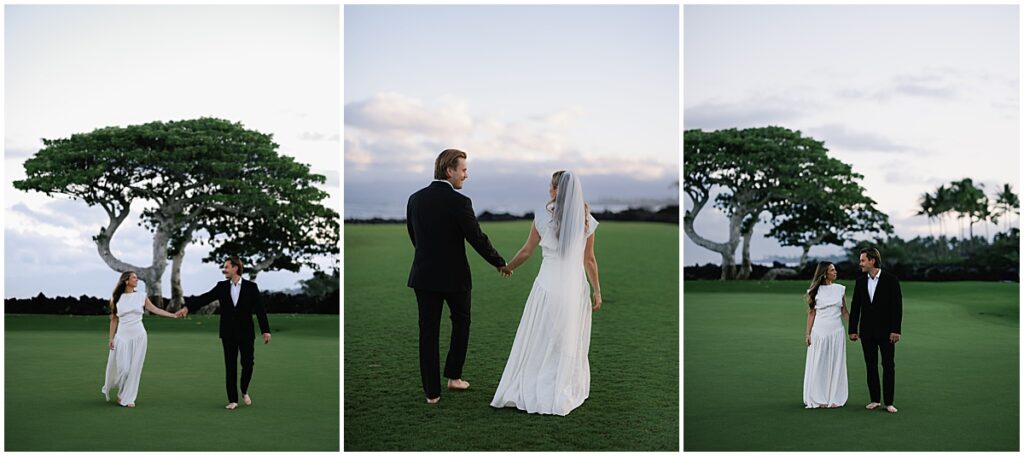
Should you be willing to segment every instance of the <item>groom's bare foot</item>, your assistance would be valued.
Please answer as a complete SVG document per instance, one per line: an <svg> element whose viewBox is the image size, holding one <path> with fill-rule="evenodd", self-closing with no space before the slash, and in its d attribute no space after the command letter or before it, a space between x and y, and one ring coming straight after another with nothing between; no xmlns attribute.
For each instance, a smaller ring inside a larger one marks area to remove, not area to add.
<svg viewBox="0 0 1024 456"><path fill-rule="evenodd" d="M229 410L233 410L237 408L238 404L239 403L232 402L228 404L227 404L225 408Z"/></svg>
<svg viewBox="0 0 1024 456"><path fill-rule="evenodd" d="M431 398L426 399L426 402L429 404L436 404L439 402L440 398L441 397L436 397L438 398L429 399Z"/></svg>
<svg viewBox="0 0 1024 456"><path fill-rule="evenodd" d="M873 410L881 405L880 403L876 402L871 402L864 407L869 410Z"/></svg>
<svg viewBox="0 0 1024 456"><path fill-rule="evenodd" d="M891 405L887 406L886 405L886 410L890 413L897 413L898 410L893 406Z"/></svg>
<svg viewBox="0 0 1024 456"><path fill-rule="evenodd" d="M252 401L249 395L248 394L244 394L246 395L243 395L243 402L246 404L244 405L250 406L252 405Z"/></svg>
<svg viewBox="0 0 1024 456"><path fill-rule="evenodd" d="M466 390L470 388L470 383L465 381L461 379L449 379L447 385L448 389L455 390Z"/></svg>

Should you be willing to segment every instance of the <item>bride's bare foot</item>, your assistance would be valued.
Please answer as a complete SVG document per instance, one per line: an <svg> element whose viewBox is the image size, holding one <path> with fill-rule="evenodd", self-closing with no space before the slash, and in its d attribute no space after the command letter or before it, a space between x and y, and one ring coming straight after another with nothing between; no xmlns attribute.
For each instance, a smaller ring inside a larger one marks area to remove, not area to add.
<svg viewBox="0 0 1024 456"><path fill-rule="evenodd" d="M893 406L891 405L887 406L886 405L886 410L890 413L897 413L898 410Z"/></svg>
<svg viewBox="0 0 1024 456"><path fill-rule="evenodd" d="M429 404L436 404L439 402L440 398L441 397L436 397L438 398L429 399L431 398L426 399L426 402Z"/></svg>
<svg viewBox="0 0 1024 456"><path fill-rule="evenodd" d="M876 402L871 402L864 407L869 410L873 410L881 405L880 403Z"/></svg>
<svg viewBox="0 0 1024 456"><path fill-rule="evenodd" d="M449 379L447 385L448 389L455 390L466 390L470 388L470 383L465 381L461 379Z"/></svg>
<svg viewBox="0 0 1024 456"><path fill-rule="evenodd" d="M244 394L246 395L243 395L243 402L246 404L244 405L250 406L252 405L252 401L249 395L248 394Z"/></svg>
<svg viewBox="0 0 1024 456"><path fill-rule="evenodd" d="M228 404L227 404L225 408L229 410L233 410L237 408L238 404L239 403L232 402Z"/></svg>

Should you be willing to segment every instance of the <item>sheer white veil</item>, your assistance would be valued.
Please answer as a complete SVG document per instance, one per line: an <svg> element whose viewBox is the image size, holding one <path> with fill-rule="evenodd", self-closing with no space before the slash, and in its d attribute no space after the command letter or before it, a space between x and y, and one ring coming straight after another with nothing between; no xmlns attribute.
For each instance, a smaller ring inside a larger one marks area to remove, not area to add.
<svg viewBox="0 0 1024 456"><path fill-rule="evenodd" d="M582 187L576 175L570 171L566 171L559 178L557 186L552 218L554 225L554 231L558 239L558 248L559 256L563 258L578 258L582 261L583 248L585 243L586 215Z"/></svg>

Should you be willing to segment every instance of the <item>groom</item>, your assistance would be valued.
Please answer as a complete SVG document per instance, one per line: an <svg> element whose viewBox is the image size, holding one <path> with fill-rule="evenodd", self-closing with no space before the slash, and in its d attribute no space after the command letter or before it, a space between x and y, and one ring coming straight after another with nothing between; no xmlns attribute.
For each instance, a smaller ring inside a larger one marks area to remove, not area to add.
<svg viewBox="0 0 1024 456"><path fill-rule="evenodd" d="M859 262L861 270L867 274L858 278L855 285L849 322L849 336L851 341L861 340L867 371L867 378L871 402L865 407L870 410L877 408L882 397L878 376L878 353L882 356L885 409L892 414L897 412L894 402L895 368L894 356L896 343L900 340L901 334L902 306L902 295L899 280L895 275L881 270L881 255L876 248L861 249Z"/></svg>
<svg viewBox="0 0 1024 456"><path fill-rule="evenodd" d="M183 317L214 301L219 301L220 317L219 334L223 345L226 374L226 387L229 402L225 408L233 411L238 405L238 392L237 377L239 352L241 355L242 377L241 391L246 405L252 405L252 401L247 392L252 377L254 364L254 343L255 335L252 319L253 312L257 316L264 343L268 344L272 338L266 313L262 303L260 291L256 283L240 278L244 268L240 258L232 256L224 262L222 271L227 280L219 282L209 291L193 299L191 305L187 303L175 314L179 317Z"/></svg>
<svg viewBox="0 0 1024 456"><path fill-rule="evenodd" d="M466 240L489 263L505 276L512 274L504 268L506 263L494 248L480 228L469 198L456 191L461 188L468 177L465 152L454 149L446 149L435 159L434 182L410 196L407 206L407 229L415 251L407 286L414 289L418 304L419 322L419 355L422 386L429 404L436 404L440 399L439 360L438 343L443 302L447 302L452 323L452 330L444 374L448 378L447 387L454 390L469 389L469 383L461 379L468 343L470 321L471 275L465 252Z"/></svg>

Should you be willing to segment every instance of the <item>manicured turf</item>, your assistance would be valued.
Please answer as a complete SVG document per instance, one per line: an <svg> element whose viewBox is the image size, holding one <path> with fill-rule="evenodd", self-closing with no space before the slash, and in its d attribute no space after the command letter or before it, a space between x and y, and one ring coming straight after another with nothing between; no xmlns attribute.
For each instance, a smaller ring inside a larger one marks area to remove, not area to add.
<svg viewBox="0 0 1024 456"><path fill-rule="evenodd" d="M101 394L107 358L108 317L5 315L5 449L9 451L69 450L86 451L173 451L232 450L236 451L339 450L338 316L270 314L274 337L268 346L257 340L255 374L249 391L255 404L232 411L225 410L226 398L222 349L218 337L216 316L197 316L178 321L147 315L144 320L150 341L135 409L120 408L113 397L108 403Z"/></svg>
<svg viewBox="0 0 1024 456"><path fill-rule="evenodd" d="M591 394L585 403L565 417L535 415L512 409L494 409L489 406L504 367L528 295L541 260L539 251L509 279L505 279L467 247L474 279L471 334L464 376L472 385L471 391L443 392L440 405L425 405L419 374L417 307L413 291L406 286L413 250L404 225L345 225L344 372L344 451L389 450L679 450L678 387L678 226L649 223L603 222L597 231L596 248L605 307L594 316L590 354ZM529 222L483 223L483 229L506 260L510 260L529 234ZM450 320L442 318L441 359L447 354Z"/></svg>
<svg viewBox="0 0 1024 456"><path fill-rule="evenodd" d="M900 411L893 416L880 409L869 411L863 407L869 402L862 349L858 342L847 343L847 362L850 400L840 409L803 409L802 386L806 349L804 342L807 306L800 301L806 282L746 282L687 281L684 285L684 451L718 450L935 451L943 450L1018 451L1019 433L1019 284L970 282L938 283L902 282L904 308L901 339L896 348L896 405ZM853 280L838 280L847 286L848 304L853 290Z"/></svg>

